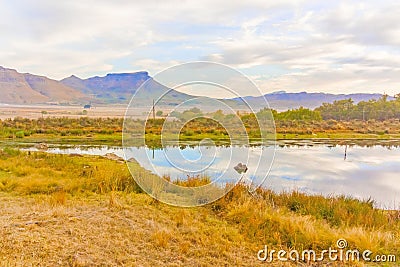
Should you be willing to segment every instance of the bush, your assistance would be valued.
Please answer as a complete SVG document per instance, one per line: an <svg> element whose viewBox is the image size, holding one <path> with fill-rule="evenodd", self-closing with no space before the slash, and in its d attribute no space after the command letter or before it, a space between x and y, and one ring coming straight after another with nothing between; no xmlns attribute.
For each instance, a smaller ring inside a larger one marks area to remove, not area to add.
<svg viewBox="0 0 400 267"><path fill-rule="evenodd" d="M24 138L25 134L24 131L19 131L15 133L16 138Z"/></svg>

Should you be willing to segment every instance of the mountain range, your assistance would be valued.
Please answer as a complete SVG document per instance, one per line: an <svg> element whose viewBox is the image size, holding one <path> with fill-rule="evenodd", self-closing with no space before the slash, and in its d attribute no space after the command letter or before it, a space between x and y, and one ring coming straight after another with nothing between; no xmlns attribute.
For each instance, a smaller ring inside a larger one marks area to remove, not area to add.
<svg viewBox="0 0 400 267"><path fill-rule="evenodd" d="M20 73L13 69L4 68L0 66L0 103L29 105L36 104L79 105L90 103L106 105L107 104L127 104L135 92L145 81L149 80L139 96L144 101L138 101L138 103L150 103L155 95L159 95L166 94L158 105L163 106L175 106L193 97L193 96L167 88L153 80L147 72L121 73L116 73L108 74L103 77L96 76L91 78L83 79L73 75L59 81L42 76L35 75L27 73ZM338 100L352 98L354 102L367 101L380 98L382 94L343 94L309 93L305 92L297 93L288 93L283 91L266 94L264 97L268 100L270 107L279 110L285 110L301 107L314 108L319 106L324 102L328 103ZM237 98L221 100L238 109L243 108L243 99L252 105L263 106L264 101L262 96L258 97L246 96L241 99ZM193 103L203 107L211 105L212 101L204 97Z"/></svg>
<svg viewBox="0 0 400 267"><path fill-rule="evenodd" d="M382 97L382 94L369 94L365 93L345 94L312 93L303 92L295 93L290 93L283 91L278 91L280 92L275 92L264 95L268 102L271 108L275 109L279 111L297 108L304 107L312 109L316 108L320 106L324 103L333 103L334 101L348 99L350 98L356 103L363 101L376 100ZM258 106L265 102L262 97L254 97L248 96L243 98L245 100L255 106ZM388 97L388 100L392 100L395 97Z"/></svg>
<svg viewBox="0 0 400 267"><path fill-rule="evenodd" d="M73 75L60 81L60 83L71 88L78 90L83 93L90 95L99 100L102 100L106 102L119 103L129 101L136 89L140 87L145 81L151 78L147 72L138 72L134 73L107 74L104 78L97 76L86 79L81 79Z"/></svg>
<svg viewBox="0 0 400 267"><path fill-rule="evenodd" d="M77 104L83 101L88 101L89 97L82 92L78 90L65 85L58 81L42 76L34 75L27 73L22 74L12 69L7 69L0 66L0 103L17 104L28 104L49 103L56 102L62 104Z"/></svg>

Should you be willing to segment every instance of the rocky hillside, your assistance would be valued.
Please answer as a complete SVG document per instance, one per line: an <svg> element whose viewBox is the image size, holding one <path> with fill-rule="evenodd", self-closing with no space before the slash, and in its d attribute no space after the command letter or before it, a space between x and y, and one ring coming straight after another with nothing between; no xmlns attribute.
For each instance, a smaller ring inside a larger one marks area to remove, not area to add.
<svg viewBox="0 0 400 267"><path fill-rule="evenodd" d="M86 94L91 95L97 99L102 100L109 103L124 103L130 100L132 96L140 86L144 82L151 77L146 72L138 72L134 73L130 73L108 74L106 76L102 77L97 76L86 79L81 79L78 77L73 75L60 81L64 85L71 87L82 92Z"/></svg>
<svg viewBox="0 0 400 267"><path fill-rule="evenodd" d="M194 97L168 88L153 80L147 72L121 73L108 74L102 77L97 76L85 79L82 79L73 75L60 81L53 80L46 77L25 73L27 74L20 73L15 70L0 67L0 103L15 104L39 104L52 103L77 105L90 103L113 104L127 104L140 86L147 81L147 83L136 97L139 98L138 105L148 106L152 104L153 99L158 99L159 96L164 95L163 99L157 104L165 106L176 106L189 99ZM309 93L305 92L297 93L288 93L283 91L267 94L264 96L268 101L271 108L278 110L284 110L296 108L301 106L313 109L319 106L323 103L331 103L336 100L352 98L356 103L362 101L368 101L372 99L378 99L383 95L379 94L341 94ZM221 100L235 109L247 109L243 100L255 107L264 107L265 103L263 97L258 97L246 96L242 98L230 99ZM218 108L210 98L201 98L190 103L206 110Z"/></svg>
<svg viewBox="0 0 400 267"><path fill-rule="evenodd" d="M20 73L15 70L0 67L0 103L15 104L28 104L49 103L72 104L80 104L89 101L89 97L77 90L67 86L55 80L53 80L43 76L39 76L26 73L27 74Z"/></svg>

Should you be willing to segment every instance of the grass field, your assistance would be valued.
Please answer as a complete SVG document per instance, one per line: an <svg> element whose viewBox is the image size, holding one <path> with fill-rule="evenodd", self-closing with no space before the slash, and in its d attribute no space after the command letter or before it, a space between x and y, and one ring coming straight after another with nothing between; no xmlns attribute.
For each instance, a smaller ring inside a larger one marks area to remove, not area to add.
<svg viewBox="0 0 400 267"><path fill-rule="evenodd" d="M169 206L158 202L141 192L124 163L94 156L58 155L35 152L29 153L7 148L0 151L0 216L2 241L0 245L0 260L3 266L158 266L164 265L175 266L252 266L263 265L257 259L257 252L266 245L275 249L314 249L319 251L333 247L339 238L345 238L353 249L369 249L375 253L395 255L400 258L400 213L396 211L386 211L375 209L371 200L363 202L345 197L334 197L310 196L297 192L277 194L267 189L259 190L255 197L249 194L244 185L238 185L228 194L217 202L198 208L181 208ZM137 173L145 172L138 164ZM272 266L285 266L278 261ZM385 263L376 266L390 266ZM347 265L355 267L355 262ZM307 266L306 262L298 264Z"/></svg>
<svg viewBox="0 0 400 267"><path fill-rule="evenodd" d="M0 140L4 143L43 143L66 144L94 144L122 146L123 118L92 118L86 117L78 118L56 117L49 118L33 120L22 118L0 121ZM330 140L388 140L399 143L400 137L400 124L399 120L379 121L331 121L276 121L276 134L270 133L267 138L282 140L302 140L306 139L315 140L321 139ZM230 142L230 137L222 127L218 126L202 125L207 122L194 123L183 128L179 136L180 141L196 141L209 138L217 142L226 144ZM146 132L145 136L147 146L161 146L161 129L164 123L160 118L154 121L150 120L146 126ZM259 141L259 135L252 125L248 130L250 141ZM144 127L144 121L137 120L132 127ZM168 133L163 133L163 138L168 140Z"/></svg>
<svg viewBox="0 0 400 267"><path fill-rule="evenodd" d="M113 118L52 118L33 120L19 118L1 121L0 138L3 147L0 151L0 210L1 234L3 241L0 245L0 266L248 266L266 265L257 260L257 252L266 245L271 249L300 250L312 249L319 251L335 246L337 240L343 238L347 240L350 248L362 251L368 249L377 254L395 255L400 262L400 211L385 211L374 208L373 201L361 201L347 197L327 197L291 192L277 194L267 189L259 189L255 195L250 195L245 185L237 185L225 197L209 205L193 208L177 208L159 202L142 192L124 163L97 156L59 155L37 152L24 152L11 148L26 143L81 144L121 145L123 119ZM355 143L369 146L381 141L397 144L400 137L398 123L394 121L386 122L338 122L334 121L304 122L278 121L276 125L276 138L286 140L322 140L340 144ZM212 130L199 124L195 124L181 132L179 141L194 141L205 138L210 138L218 142L229 143L229 136L219 127ZM161 121L155 121L146 128L146 141L148 145L159 146ZM284 264L276 260L271 266L322 266L304 262ZM130 163L134 175L152 175L135 163ZM372 263L330 263L330 266L373 266ZM197 186L205 182L191 178L188 182L178 181L180 186ZM397 266L389 263L380 263L375 266ZM249 127L250 137L257 141L253 133Z"/></svg>

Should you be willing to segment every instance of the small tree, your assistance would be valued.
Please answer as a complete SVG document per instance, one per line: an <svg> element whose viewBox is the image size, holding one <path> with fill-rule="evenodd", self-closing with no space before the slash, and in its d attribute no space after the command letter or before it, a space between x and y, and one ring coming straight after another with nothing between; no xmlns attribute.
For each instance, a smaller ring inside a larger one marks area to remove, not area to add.
<svg viewBox="0 0 400 267"><path fill-rule="evenodd" d="M41 111L42 117L43 118L45 114L49 114L48 113L47 111Z"/></svg>

